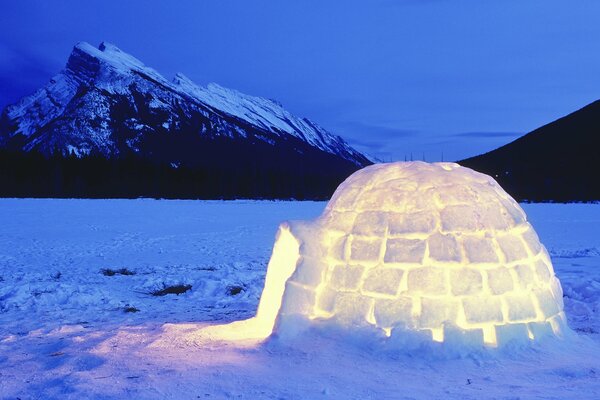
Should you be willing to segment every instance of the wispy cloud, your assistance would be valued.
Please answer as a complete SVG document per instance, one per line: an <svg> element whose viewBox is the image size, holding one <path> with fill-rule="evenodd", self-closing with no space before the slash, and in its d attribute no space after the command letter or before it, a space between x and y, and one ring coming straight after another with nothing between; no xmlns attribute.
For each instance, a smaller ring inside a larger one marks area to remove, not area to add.
<svg viewBox="0 0 600 400"><path fill-rule="evenodd" d="M483 131L479 132L465 132L457 133L450 136L458 137L481 138L495 138L512 137L516 137L522 135L521 133L511 132L498 132L492 131L490 132Z"/></svg>
<svg viewBox="0 0 600 400"><path fill-rule="evenodd" d="M403 143L419 136L420 132L417 130L400 128L388 123L371 123L360 121L345 121L334 127L333 131L341 135L353 146L369 156L373 159L381 161L391 159L398 149L402 147Z"/></svg>
<svg viewBox="0 0 600 400"><path fill-rule="evenodd" d="M14 46L9 46L0 42L0 109L7 105L16 101L22 97L31 93L40 87L58 72L57 66L53 63L44 58L20 49Z"/></svg>
<svg viewBox="0 0 600 400"><path fill-rule="evenodd" d="M418 130L405 129L383 124L371 124L359 121L350 121L339 124L338 129L341 131L346 131L351 136L357 135L362 138L377 139L384 139L413 137L419 134Z"/></svg>

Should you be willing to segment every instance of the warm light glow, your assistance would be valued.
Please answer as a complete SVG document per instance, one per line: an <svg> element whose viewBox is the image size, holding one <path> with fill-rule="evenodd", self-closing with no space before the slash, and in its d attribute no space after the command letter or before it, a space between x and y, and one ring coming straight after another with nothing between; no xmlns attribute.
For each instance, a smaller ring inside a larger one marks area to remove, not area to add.
<svg viewBox="0 0 600 400"><path fill-rule="evenodd" d="M264 339L271 334L281 305L286 283L296 268L296 264L299 256L299 244L291 233L287 224L282 224L279 229L271 258L267 268L267 273L264 286L256 316L247 320L233 322L229 324L207 327L200 332L202 336L215 340L257 340Z"/></svg>
<svg viewBox="0 0 600 400"><path fill-rule="evenodd" d="M315 222L282 224L276 241L257 315L249 320L207 329L212 337L218 339L266 338L275 330L294 329L299 317L316 324L323 319L349 329L368 327L380 330L386 336L401 335L408 330L427 335L434 342L444 342L459 333L466 342L496 347L512 340L534 340L549 333L561 337L566 326L563 310L562 290L547 253L519 205L490 177L451 163L410 162L374 165L353 174L338 188L321 216Z"/></svg>

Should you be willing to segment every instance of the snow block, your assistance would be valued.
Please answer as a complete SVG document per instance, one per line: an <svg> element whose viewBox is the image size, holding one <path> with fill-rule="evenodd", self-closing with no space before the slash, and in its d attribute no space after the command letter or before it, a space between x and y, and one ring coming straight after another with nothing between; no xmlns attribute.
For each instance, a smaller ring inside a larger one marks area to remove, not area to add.
<svg viewBox="0 0 600 400"><path fill-rule="evenodd" d="M363 284L362 289L365 292L370 292L379 294L395 296L399 291L400 283L404 274L404 270L393 268L376 267L368 271L367 276Z"/></svg>
<svg viewBox="0 0 600 400"><path fill-rule="evenodd" d="M554 332L552 326L549 322L541 321L543 322L530 322L527 324L529 331L533 337L534 340L539 340L548 337L554 337Z"/></svg>
<svg viewBox="0 0 600 400"><path fill-rule="evenodd" d="M465 251L466 257L470 263L498 263L498 256L492 244L492 242L489 238L478 236L468 236L466 235L462 237L463 244Z"/></svg>
<svg viewBox="0 0 600 400"><path fill-rule="evenodd" d="M462 350L463 349L469 350L479 348L483 346L483 330L478 328L468 329L462 329L453 324L444 324L443 333L444 331L444 344L446 348Z"/></svg>
<svg viewBox="0 0 600 400"><path fill-rule="evenodd" d="M392 213L388 216L388 230L390 235L396 235L420 233L424 234L432 232L436 224L436 220L432 213L424 212L416 212L408 214Z"/></svg>
<svg viewBox="0 0 600 400"><path fill-rule="evenodd" d="M512 276L508 268L504 267L500 267L486 271L487 275L488 287L492 294L498 295L512 290L514 286Z"/></svg>
<svg viewBox="0 0 600 400"><path fill-rule="evenodd" d="M333 270L330 280L332 288L347 291L358 290L360 282L365 270L365 267L361 265L336 265Z"/></svg>
<svg viewBox="0 0 600 400"><path fill-rule="evenodd" d="M385 213L372 211L370 212L365 212L361 213L356 217L352 231L355 235L375 235L380 236L384 234L386 229L387 221L387 214Z"/></svg>
<svg viewBox="0 0 600 400"><path fill-rule="evenodd" d="M378 238L370 238L355 236L351 236L351 249L350 256L351 260L360 261L374 261L378 260L382 243L382 240Z"/></svg>
<svg viewBox="0 0 600 400"><path fill-rule="evenodd" d="M526 290L530 289L535 282L536 282L537 278L534 274L533 267L529 264L519 264L513 267L514 272L516 275L516 282L518 287L522 290Z"/></svg>
<svg viewBox="0 0 600 400"><path fill-rule="evenodd" d="M515 323L511 324L497 325L495 329L497 342L498 347L503 347L509 344L514 345L524 345L528 344L530 340L529 335L527 324L523 323Z"/></svg>
<svg viewBox="0 0 600 400"><path fill-rule="evenodd" d="M506 212L513 222L513 226L520 225L526 221L526 216L524 212L515 200L511 198L508 194L502 192L498 199L504 207Z"/></svg>
<svg viewBox="0 0 600 400"><path fill-rule="evenodd" d="M340 292L336 294L335 303L335 317L340 324L352 326L361 325L366 325L369 312L373 306L373 300L367 301L358 293L350 292Z"/></svg>
<svg viewBox="0 0 600 400"><path fill-rule="evenodd" d="M305 288L293 282L288 282L285 289L288 296L284 297L281 305L280 314L295 314L310 315L312 313L316 298L316 294L314 290Z"/></svg>
<svg viewBox="0 0 600 400"><path fill-rule="evenodd" d="M476 191L470 186L461 186L453 188L452 190L441 190L438 192L440 204L452 205L473 204L479 202L480 200L477 189Z"/></svg>
<svg viewBox="0 0 600 400"><path fill-rule="evenodd" d="M475 296L471 297L463 298L463 306L467 322L476 324L489 323L495 323L502 322L503 318L500 299L496 296L492 297L488 296Z"/></svg>
<svg viewBox="0 0 600 400"><path fill-rule="evenodd" d="M412 314L413 302L412 298L407 296L402 296L396 299L379 299L375 300L374 310L374 314L377 326L384 328L390 328L400 322L404 323L408 326L414 326Z"/></svg>
<svg viewBox="0 0 600 400"><path fill-rule="evenodd" d="M538 260L535 264L535 271L537 275L538 280L542 282L548 282L552 274L551 275L549 268L546 263L542 260Z"/></svg>
<svg viewBox="0 0 600 400"><path fill-rule="evenodd" d="M506 261L509 262L519 261L528 258L528 254L525 248L525 245L520 236L512 234L507 234L503 235L499 235L497 238L498 243L504 255Z"/></svg>
<svg viewBox="0 0 600 400"><path fill-rule="evenodd" d="M421 299L421 309L419 317L419 326L423 328L439 329L443 328L443 323L456 321L459 305L459 301L454 299L452 301L445 298L429 298L425 297Z"/></svg>
<svg viewBox="0 0 600 400"><path fill-rule="evenodd" d="M452 269L450 272L450 285L452 294L456 296L463 295L473 295L481 293L483 287L482 274L480 271L473 268L461 268L459 269Z"/></svg>
<svg viewBox="0 0 600 400"><path fill-rule="evenodd" d="M415 239L387 239L384 261L387 263L421 263L425 253L425 244L423 241Z"/></svg>
<svg viewBox="0 0 600 400"><path fill-rule="evenodd" d="M541 289L537 289L537 288L533 290L533 297L537 302L539 311L546 316L553 316L561 311L560 307L557 303L550 289L551 288Z"/></svg>
<svg viewBox="0 0 600 400"><path fill-rule="evenodd" d="M506 230L514 225L512 219L508 215L506 211L499 207L497 201L492 201L487 203L479 210L479 214L482 221L484 221L484 225L493 229L498 230Z"/></svg>
<svg viewBox="0 0 600 400"><path fill-rule="evenodd" d="M531 225L527 223L528 228L522 235L523 239L530 251L532 255L537 255L541 250L541 244L538 236Z"/></svg>
<svg viewBox="0 0 600 400"><path fill-rule="evenodd" d="M447 292L445 270L438 267L422 267L408 271L408 279L407 286L409 292L431 294L443 294Z"/></svg>
<svg viewBox="0 0 600 400"><path fill-rule="evenodd" d="M461 252L457 242L454 236L446 234L446 235L437 233L430 236L428 240L429 257L438 261L461 262Z"/></svg>
<svg viewBox="0 0 600 400"><path fill-rule="evenodd" d="M563 337L568 335L572 332L569 331L566 319L563 311L555 315L548 319L548 321L552 328L553 333L558 337Z"/></svg>
<svg viewBox="0 0 600 400"><path fill-rule="evenodd" d="M558 306L558 308L562 310L564 307L563 291L559 281L554 275L551 280L550 285L550 289L553 296Z"/></svg>
<svg viewBox="0 0 600 400"><path fill-rule="evenodd" d="M443 232L472 232L480 230L482 226L479 220L479 216L475 208L469 205L454 205L446 207L440 211L441 225Z"/></svg>
<svg viewBox="0 0 600 400"><path fill-rule="evenodd" d="M322 222L328 228L333 231L337 231L347 233L351 232L357 215L355 212L349 211L332 211L326 216Z"/></svg>
<svg viewBox="0 0 600 400"><path fill-rule="evenodd" d="M526 292L524 293L519 292L515 293L510 293L504 296L502 300L506 303L506 307L508 310L508 320L512 322L532 320L536 318L536 311L534 303L530 293Z"/></svg>
<svg viewBox="0 0 600 400"><path fill-rule="evenodd" d="M328 287L317 289L316 303L316 307L318 314L333 314L335 307L335 303L337 291Z"/></svg>
<svg viewBox="0 0 600 400"><path fill-rule="evenodd" d="M323 280L324 276L328 269L328 264L321 260L311 257L304 257L299 261L298 266L290 279L291 281L310 286L315 287Z"/></svg>
<svg viewBox="0 0 600 400"><path fill-rule="evenodd" d="M330 233L330 238L329 257L342 261L346 259L346 249L348 242L348 235L338 236L340 235L335 235Z"/></svg>

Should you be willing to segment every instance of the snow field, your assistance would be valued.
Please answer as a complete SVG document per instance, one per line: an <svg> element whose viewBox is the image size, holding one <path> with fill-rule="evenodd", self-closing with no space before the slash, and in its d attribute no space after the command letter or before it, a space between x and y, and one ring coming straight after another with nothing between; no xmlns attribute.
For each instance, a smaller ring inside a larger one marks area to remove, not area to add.
<svg viewBox="0 0 600 400"><path fill-rule="evenodd" d="M5 199L0 201L0 399L126 398L189 399L201 398L294 399L320 398L371 399L426 398L471 399L492 398L595 399L600 397L600 231L600 204L524 204L529 219L549 253L564 290L565 313L578 338L552 346L543 343L513 352L510 348L498 353L452 354L447 357L434 357L436 349L414 348L409 354L382 347L378 337L357 337L353 344L341 343L335 325L317 335L309 331L283 342L276 338L259 347L246 348L220 342L199 347L178 339L181 333L203 324L240 320L254 315L262 289L265 271L279 222L290 219L310 220L318 216L326 204L306 202L222 202L131 200L27 200ZM192 285L191 289L179 295L153 296L147 293L172 285ZM104 275L102 269L133 271L134 275ZM126 307L135 307L139 312L126 312Z"/></svg>

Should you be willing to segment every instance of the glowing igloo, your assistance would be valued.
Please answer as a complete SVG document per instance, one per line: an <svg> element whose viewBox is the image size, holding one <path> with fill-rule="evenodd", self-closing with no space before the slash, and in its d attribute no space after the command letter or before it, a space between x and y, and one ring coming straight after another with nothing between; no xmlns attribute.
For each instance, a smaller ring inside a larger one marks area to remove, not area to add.
<svg viewBox="0 0 600 400"><path fill-rule="evenodd" d="M549 256L519 205L490 177L452 163L401 162L369 166L355 173L339 186L322 215L314 221L284 223L280 226L256 317L226 325L210 327L204 332L215 339L259 339L287 329L296 329L299 319L310 325L325 320L349 331L361 328L375 329L388 336L416 333L427 340L441 342L459 338L474 343L497 346L514 339L526 341L549 335L562 336L567 330L560 283L555 276Z"/></svg>

